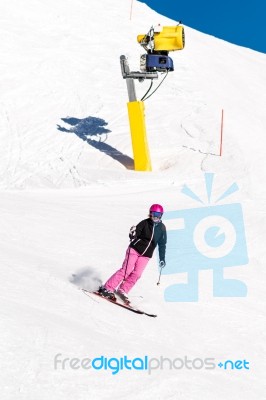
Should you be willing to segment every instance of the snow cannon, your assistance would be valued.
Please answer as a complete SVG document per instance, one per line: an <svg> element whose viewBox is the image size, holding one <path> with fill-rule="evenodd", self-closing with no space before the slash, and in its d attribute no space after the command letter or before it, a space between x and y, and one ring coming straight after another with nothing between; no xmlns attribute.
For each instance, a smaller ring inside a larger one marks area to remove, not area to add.
<svg viewBox="0 0 266 400"><path fill-rule="evenodd" d="M184 27L180 24L176 26L168 26L162 27L159 25L155 27L151 27L149 31L146 35L142 34L137 36L137 40L140 45L146 50L147 54L141 55L140 62L140 68L142 72L156 72L154 71L165 72L174 71L173 61L168 55L169 51L174 51L183 49L185 45L185 40Z"/></svg>

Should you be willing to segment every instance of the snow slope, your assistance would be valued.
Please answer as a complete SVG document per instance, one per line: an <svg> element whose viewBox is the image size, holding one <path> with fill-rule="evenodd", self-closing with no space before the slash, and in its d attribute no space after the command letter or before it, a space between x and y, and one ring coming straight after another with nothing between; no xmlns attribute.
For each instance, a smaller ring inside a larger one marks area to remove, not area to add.
<svg viewBox="0 0 266 400"><path fill-rule="evenodd" d="M126 108L127 96L126 85L121 76L119 58L122 53L128 55L131 69L138 69L138 58L142 51L136 42L136 34L147 31L152 24L174 24L140 3L134 1L132 19L129 20L131 1L75 1L28 0L26 5L16 0L0 3L1 58L0 67L0 159L1 265L2 277L1 304L1 399L111 399L180 399L199 400L264 399L266 391L264 380L265 356L265 270L265 197L264 137L266 124L265 107L266 55L224 42L186 27L186 49L171 55L176 66L158 92L146 102L146 121L153 168L152 174L132 172L132 156ZM225 270L225 277L244 280L248 288L248 296L241 298L212 298L212 270L200 271L198 303L169 303L164 301L164 289L172 283L186 281L186 274L164 275L160 286L156 285L158 275L156 256L151 260L143 278L132 291L132 299L142 307L160 315L157 319L136 315L104 302L98 303L78 291L78 286L92 287L108 277L121 264L128 242L128 228L146 216L149 205L154 202L161 202L167 211L197 207L196 202L180 193L184 183L196 193L205 197L204 172L215 173L214 193L217 197L236 181L240 189L224 203L241 203L244 215L249 261L248 265ZM109 370L100 371L55 367L54 362L57 353L62 358L127 357L185 358L245 359L250 362L250 370L168 369L166 360L163 370L146 371L124 370L115 375ZM224 139L223 156L219 158L220 117L224 108ZM137 84L139 99L147 89L147 83Z"/></svg>

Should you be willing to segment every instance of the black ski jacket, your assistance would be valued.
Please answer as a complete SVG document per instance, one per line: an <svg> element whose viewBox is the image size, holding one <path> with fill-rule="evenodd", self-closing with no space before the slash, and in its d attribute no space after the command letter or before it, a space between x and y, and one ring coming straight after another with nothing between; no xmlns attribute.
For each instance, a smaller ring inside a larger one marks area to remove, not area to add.
<svg viewBox="0 0 266 400"><path fill-rule="evenodd" d="M131 242L129 246L137 251L141 255L151 258L155 249L158 243L159 251L159 257L160 261L165 261L165 254L167 238L166 229L165 225L161 222L155 223L149 218L141 221L136 227L136 234Z"/></svg>

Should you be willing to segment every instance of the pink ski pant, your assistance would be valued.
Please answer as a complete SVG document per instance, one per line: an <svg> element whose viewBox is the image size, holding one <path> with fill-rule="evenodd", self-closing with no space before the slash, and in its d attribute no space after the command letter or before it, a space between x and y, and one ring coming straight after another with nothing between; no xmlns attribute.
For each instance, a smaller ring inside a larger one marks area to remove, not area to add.
<svg viewBox="0 0 266 400"><path fill-rule="evenodd" d="M118 288L122 290L126 293L130 291L137 281L141 276L150 258L141 255L136 251L132 248L128 247L125 258L122 267L110 277L107 281L104 286L107 290L113 291Z"/></svg>

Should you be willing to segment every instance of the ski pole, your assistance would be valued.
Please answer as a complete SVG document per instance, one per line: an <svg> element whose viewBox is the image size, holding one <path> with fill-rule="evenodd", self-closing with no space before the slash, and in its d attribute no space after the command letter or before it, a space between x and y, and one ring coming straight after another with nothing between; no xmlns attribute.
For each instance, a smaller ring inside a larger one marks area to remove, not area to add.
<svg viewBox="0 0 266 400"><path fill-rule="evenodd" d="M158 287L160 284L160 280L162 271L162 267L160 267L160 271L159 278L157 284Z"/></svg>
<svg viewBox="0 0 266 400"><path fill-rule="evenodd" d="M127 254L127 258L125 272L124 277L122 283L125 281L126 277L127 270L128 266L129 257L130 253L130 248L128 245Z"/></svg>

